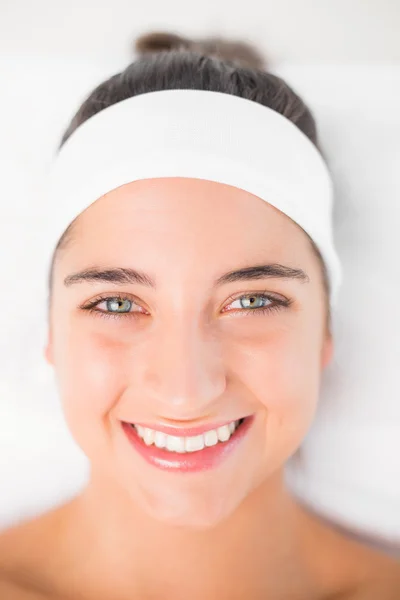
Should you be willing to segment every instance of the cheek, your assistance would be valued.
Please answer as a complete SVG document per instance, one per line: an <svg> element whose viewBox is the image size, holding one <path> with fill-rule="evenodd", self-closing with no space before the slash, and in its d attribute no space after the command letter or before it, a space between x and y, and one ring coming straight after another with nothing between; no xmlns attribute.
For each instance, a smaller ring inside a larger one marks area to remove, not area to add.
<svg viewBox="0 0 400 600"><path fill-rule="evenodd" d="M254 398L265 411L265 431L266 449L270 465L273 453L278 461L291 455L299 446L310 426L314 416L318 400L321 371L320 370L320 351L317 337L312 335L304 336L298 331L281 330L268 337L256 348L252 347L252 352L248 354L241 368L242 378Z"/></svg>
<svg viewBox="0 0 400 600"><path fill-rule="evenodd" d="M67 336L64 332L58 331L56 338L59 342L55 349L55 362L58 383L64 414L72 434L81 447L85 445L91 447L104 438L104 427L109 425L108 416L113 407L117 403L127 384L124 357L126 353L126 347L115 339L90 332L84 327L71 327Z"/></svg>

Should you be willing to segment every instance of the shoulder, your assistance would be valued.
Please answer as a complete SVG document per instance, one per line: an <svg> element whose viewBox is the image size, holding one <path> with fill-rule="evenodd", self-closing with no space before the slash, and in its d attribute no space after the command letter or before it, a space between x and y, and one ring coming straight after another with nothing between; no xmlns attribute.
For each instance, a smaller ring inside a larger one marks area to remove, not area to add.
<svg viewBox="0 0 400 600"><path fill-rule="evenodd" d="M400 600L400 560L383 551L359 541L343 536L343 541L342 545L343 555L349 568L349 580L351 576L356 583L353 592L346 596L342 600Z"/></svg>
<svg viewBox="0 0 400 600"><path fill-rule="evenodd" d="M344 577L341 581L339 586L332 585L331 590L337 589L336 593L331 591L327 593L325 600L400 600L400 562L394 560L390 557L382 554L362 545L354 545L349 552L346 546L347 539L343 545L347 561L348 571L343 571Z"/></svg>
<svg viewBox="0 0 400 600"><path fill-rule="evenodd" d="M370 597L377 597L383 600L396 600L400 599L400 560L384 555L379 554L377 558L373 561L373 566L371 566L371 574L370 579L365 588L365 596L366 600ZM374 556L376 554L374 550Z"/></svg>
<svg viewBox="0 0 400 600"><path fill-rule="evenodd" d="M64 506L49 511L41 515L8 527L0 532L0 598L10 600L43 600L48 597L46 591L50 582L46 573L54 555L59 521L64 510Z"/></svg>
<svg viewBox="0 0 400 600"><path fill-rule="evenodd" d="M400 560L382 549L378 549L365 541L340 533L342 540L340 551L343 552L343 556L347 564L357 583L354 593L348 597L348 600L400 600Z"/></svg>
<svg viewBox="0 0 400 600"><path fill-rule="evenodd" d="M354 595L349 597L349 600L372 600L376 598L380 600L400 600L400 557L389 546L363 535L349 534L343 531L338 532L343 541L342 547L344 556L359 581L359 587Z"/></svg>
<svg viewBox="0 0 400 600"><path fill-rule="evenodd" d="M36 554L33 550L35 539L39 549L40 545L39 537L34 535L34 532L39 530L38 523L35 519L24 523L13 525L0 533L0 598L7 598L7 600L27 600L31 598L41 598L37 594L37 589L34 582L29 580L35 569L35 558Z"/></svg>
<svg viewBox="0 0 400 600"><path fill-rule="evenodd" d="M317 580L327 584L328 597L335 600L400 600L400 556L395 557L389 548L384 549L381 543L379 549L377 543L358 534L350 532L343 527L314 512L301 503L300 508L302 528L307 544L308 557L315 568ZM336 589L336 596L332 596L332 590Z"/></svg>
<svg viewBox="0 0 400 600"><path fill-rule="evenodd" d="M373 600L377 599L382 600L399 600L400 596L400 564L391 567L383 572L371 577L365 584L360 586L355 593L345 599L347 600Z"/></svg>

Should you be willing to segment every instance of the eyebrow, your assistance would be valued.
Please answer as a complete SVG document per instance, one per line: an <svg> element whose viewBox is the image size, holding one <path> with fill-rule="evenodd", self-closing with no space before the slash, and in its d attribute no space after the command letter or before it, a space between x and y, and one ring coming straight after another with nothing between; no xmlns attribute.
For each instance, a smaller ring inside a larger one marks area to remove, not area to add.
<svg viewBox="0 0 400 600"><path fill-rule="evenodd" d="M74 284L86 282L103 282L115 284L136 284L156 289L156 283L154 279L146 273L130 268L110 268L102 269L94 267L67 276L64 280L64 284L68 287ZM309 277L303 270L289 267L279 264L264 264L247 267L227 272L219 277L214 282L213 287L218 287L225 284L240 281L245 281L269 278L288 279L296 279L302 282L309 282Z"/></svg>

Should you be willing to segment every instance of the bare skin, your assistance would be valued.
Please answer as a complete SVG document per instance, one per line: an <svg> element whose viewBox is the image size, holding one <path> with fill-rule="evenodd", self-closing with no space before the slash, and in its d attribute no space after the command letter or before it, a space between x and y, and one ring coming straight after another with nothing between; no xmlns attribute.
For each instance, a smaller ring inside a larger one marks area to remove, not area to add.
<svg viewBox="0 0 400 600"><path fill-rule="evenodd" d="M255 512L251 520L243 513L243 521L236 532L232 532L233 518L226 523L221 537L200 534L197 540L188 544L184 534L168 540L151 536L146 544L142 544L140 526L129 556L115 550L115 539L108 538L107 526L99 533L87 512L93 508L88 489L72 500L40 516L5 530L0 536L0 597L9 600L109 600L163 600L167 598L202 600L238 600L242 598L286 600L397 600L400 596L400 565L398 561L353 540L327 525L291 498L277 477L248 500ZM231 553L221 553L221 539L230 534ZM275 497L280 499L279 509L269 504L274 487ZM267 506L265 521L260 517L261 501ZM285 515L285 525L280 521ZM153 575L157 564L157 576Z"/></svg>
<svg viewBox="0 0 400 600"><path fill-rule="evenodd" d="M321 374L332 358L333 342L326 320L326 306L320 265L303 230L271 205L243 190L203 180L162 178L130 183L102 197L79 216L72 240L61 252L56 261L46 357L55 370L64 413L72 435L92 464L88 486L76 499L44 515L3 532L0 538L0 597L9 600L206 600L397 600L400 596L400 569L397 562L348 538L299 506L283 486L283 466L301 444L313 420L318 401ZM216 467L200 473L170 473L147 463L130 444L120 422L187 427L233 421L252 414L254 423L235 450ZM92 268L134 270L149 274L158 285L147 287L140 281L80 280L66 286L64 279ZM222 274L265 264L285 266L284 277L272 274L243 279L231 278L222 285L214 286ZM130 305L123 316L103 300L117 295ZM240 298L263 299L263 307L243 309ZM86 308L102 297L95 312ZM286 276L300 270L306 277Z"/></svg>

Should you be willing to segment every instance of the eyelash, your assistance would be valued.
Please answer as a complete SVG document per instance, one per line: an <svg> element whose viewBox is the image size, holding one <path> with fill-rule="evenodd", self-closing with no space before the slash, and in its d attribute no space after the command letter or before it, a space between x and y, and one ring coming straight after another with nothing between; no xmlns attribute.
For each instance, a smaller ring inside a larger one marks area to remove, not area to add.
<svg viewBox="0 0 400 600"><path fill-rule="evenodd" d="M229 298L230 303L243 298L255 297L265 299L275 303L264 307L258 307L250 309L237 309L239 313L243 314L256 313L257 315L270 313L274 311L279 311L283 308L288 308L292 303L292 301L287 299L279 299L264 292L260 293L254 293L246 294L233 298ZM112 300L116 300L123 301L127 300L134 302L129 296L124 296L117 294L113 296L101 296L96 298L87 305L80 306L80 308L100 317L105 318L135 317L144 313L138 312L139 311L121 313L99 310L94 308L103 301Z"/></svg>

